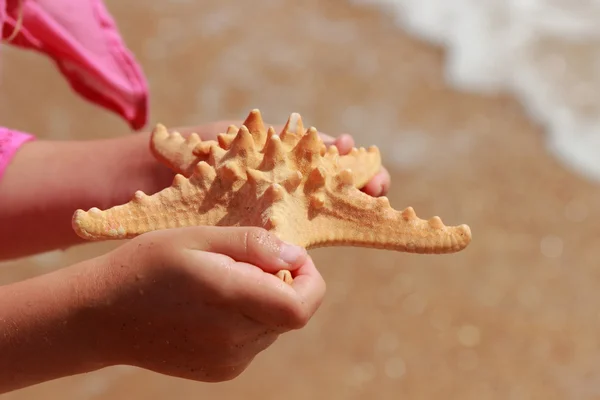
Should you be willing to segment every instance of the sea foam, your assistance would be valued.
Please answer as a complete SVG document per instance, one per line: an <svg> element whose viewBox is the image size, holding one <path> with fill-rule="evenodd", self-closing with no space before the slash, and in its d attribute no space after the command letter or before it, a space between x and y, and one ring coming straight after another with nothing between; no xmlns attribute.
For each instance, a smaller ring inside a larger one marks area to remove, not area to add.
<svg viewBox="0 0 600 400"><path fill-rule="evenodd" d="M445 71L447 81L459 90L484 93L510 92L521 102L532 119L543 127L547 133L549 149L566 165L589 178L600 181L600 0L350 0L354 3L379 5L386 13L392 14L399 25L409 33L444 47L447 52Z"/></svg>

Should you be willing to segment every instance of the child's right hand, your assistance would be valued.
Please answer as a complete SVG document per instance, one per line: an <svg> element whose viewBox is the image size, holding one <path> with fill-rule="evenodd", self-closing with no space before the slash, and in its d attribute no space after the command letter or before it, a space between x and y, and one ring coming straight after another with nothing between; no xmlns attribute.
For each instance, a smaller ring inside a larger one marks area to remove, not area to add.
<svg viewBox="0 0 600 400"><path fill-rule="evenodd" d="M257 354L271 345L281 333L305 326L319 306L325 293L325 283L304 249L285 244L267 231L258 228L192 227L152 232L140 236L98 259L91 285L98 294L93 297L100 300L92 312L102 321L103 330L98 338L99 352L105 359L101 361L107 365L124 364L133 365L169 375L201 381L222 381L232 379L242 373ZM292 285L285 284L272 274L282 269L291 270L295 280Z"/></svg>

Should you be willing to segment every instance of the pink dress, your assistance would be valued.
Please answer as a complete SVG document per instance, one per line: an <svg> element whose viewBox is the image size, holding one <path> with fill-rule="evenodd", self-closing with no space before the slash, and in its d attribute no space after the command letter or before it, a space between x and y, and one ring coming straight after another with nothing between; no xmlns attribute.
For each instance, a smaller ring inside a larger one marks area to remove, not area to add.
<svg viewBox="0 0 600 400"><path fill-rule="evenodd" d="M132 129L139 130L146 125L148 114L148 89L146 80L140 67L132 54L125 45L111 16L101 0L0 0L0 26L5 40L11 36L16 28L20 13L22 13L22 22L17 34L9 44L40 52L51 58L74 90L85 99L118 114L129 123ZM22 144L35 138L29 134L0 126L0 179L13 156Z"/></svg>

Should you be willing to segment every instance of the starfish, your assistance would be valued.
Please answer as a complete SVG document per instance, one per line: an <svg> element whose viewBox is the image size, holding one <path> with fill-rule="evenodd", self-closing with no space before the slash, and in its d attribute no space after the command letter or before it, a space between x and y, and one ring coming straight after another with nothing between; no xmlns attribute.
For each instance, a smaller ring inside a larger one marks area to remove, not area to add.
<svg viewBox="0 0 600 400"><path fill-rule="evenodd" d="M202 161L207 161L211 154L211 147L216 146L228 151L239 130L234 124L229 126L227 132L217 135L217 141L212 140L202 141L198 134L194 133L185 138L178 132L169 132L162 124L158 124L151 134L150 148L156 159L174 171L187 177L191 177L195 165ZM352 149L350 153L339 157L339 162L342 169L351 169L354 176L354 183L357 188L363 187L381 168L381 155L375 146L368 152L362 147ZM306 133L301 116L297 113L292 113L289 118L280 136L285 143L290 144L299 137ZM259 110L254 108L242 124L254 135L264 135L265 126ZM212 155L218 159L225 153L218 151ZM271 131L269 135L275 134Z"/></svg>
<svg viewBox="0 0 600 400"><path fill-rule="evenodd" d="M156 157L177 171L171 186L151 196L137 190L129 202L104 210L95 209L74 211L72 227L79 236L88 240L104 240L133 238L148 231L196 225L227 226L257 226L273 232L281 239L309 249L328 246L357 246L424 254L454 253L464 249L471 242L471 231L467 225L446 226L438 216L425 220L418 217L411 206L399 211L392 208L387 197L371 197L358 189L381 167L378 147L355 149L347 156L340 156L335 146L326 147L313 126L304 131L298 114L292 114L279 136L272 127L266 129L258 111L254 109L239 129L232 127L216 141L203 142L194 133L186 139L177 134L170 134L163 125L158 124L152 134L151 147ZM280 271L276 276L289 283L293 281L289 271ZM367 164L353 171L346 166L360 167L356 160L366 160Z"/></svg>

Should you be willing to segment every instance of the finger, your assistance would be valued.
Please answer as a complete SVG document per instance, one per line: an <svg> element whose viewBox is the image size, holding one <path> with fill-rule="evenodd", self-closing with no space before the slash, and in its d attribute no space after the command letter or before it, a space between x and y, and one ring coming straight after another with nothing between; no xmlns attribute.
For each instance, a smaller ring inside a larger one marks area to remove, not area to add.
<svg viewBox="0 0 600 400"><path fill-rule="evenodd" d="M362 189L365 193L370 195L374 197L384 196L389 190L390 185L391 181L389 173L386 169L382 167L382 168Z"/></svg>
<svg viewBox="0 0 600 400"><path fill-rule="evenodd" d="M269 301L265 303L262 308L257 304L251 309L247 309L248 316L264 323L270 323L281 333L289 330L302 328L307 324L322 303L326 290L326 284L323 278L316 268L313 261L309 255L303 265L295 271L295 277L293 283L289 285L272 275L262 274L254 278L256 282L260 282L260 294L270 297ZM246 268L247 278L251 279L254 272ZM271 293L267 292L266 288L274 289ZM249 297L243 304L250 304Z"/></svg>
<svg viewBox="0 0 600 400"><path fill-rule="evenodd" d="M348 134L343 134L339 136L335 140L334 144L338 149L340 155L345 155L349 153L355 145L355 142L352 136Z"/></svg>
<svg viewBox="0 0 600 400"><path fill-rule="evenodd" d="M296 293L301 308L298 315L296 329L303 327L312 317L322 303L326 290L326 284L322 276L317 269L310 255L301 267L295 271L296 276L291 286Z"/></svg>
<svg viewBox="0 0 600 400"><path fill-rule="evenodd" d="M260 268L248 263L236 262L226 255L201 251L189 251L186 262L199 274L202 281L209 282L208 288L212 288L219 297L220 301L237 307L244 316L258 323L272 327L276 332L280 333L293 329L297 329L305 325L321 303L325 290L324 282L309 256L303 265L299 267L297 276L298 282L288 285L273 275L264 273Z"/></svg>
<svg viewBox="0 0 600 400"><path fill-rule="evenodd" d="M187 372L185 376L187 378L203 382L214 383L230 381L236 378L246 370L252 360L250 360L239 365L233 366L228 366L210 367L208 368L201 366L192 370L191 372Z"/></svg>
<svg viewBox="0 0 600 400"><path fill-rule="evenodd" d="M388 170L384 167L382 167L382 169L379 174L383 175L382 176L382 191L380 195L385 195L389 192L391 185L391 177Z"/></svg>
<svg viewBox="0 0 600 400"><path fill-rule="evenodd" d="M294 270L304 262L307 256L307 252L304 248L282 241L278 237L262 228L252 227L231 227L198 226L194 227L181 228L179 233L185 237L185 246L191 249L219 253L230 257L236 261L249 263L257 266L266 272L275 273L282 269Z"/></svg>

